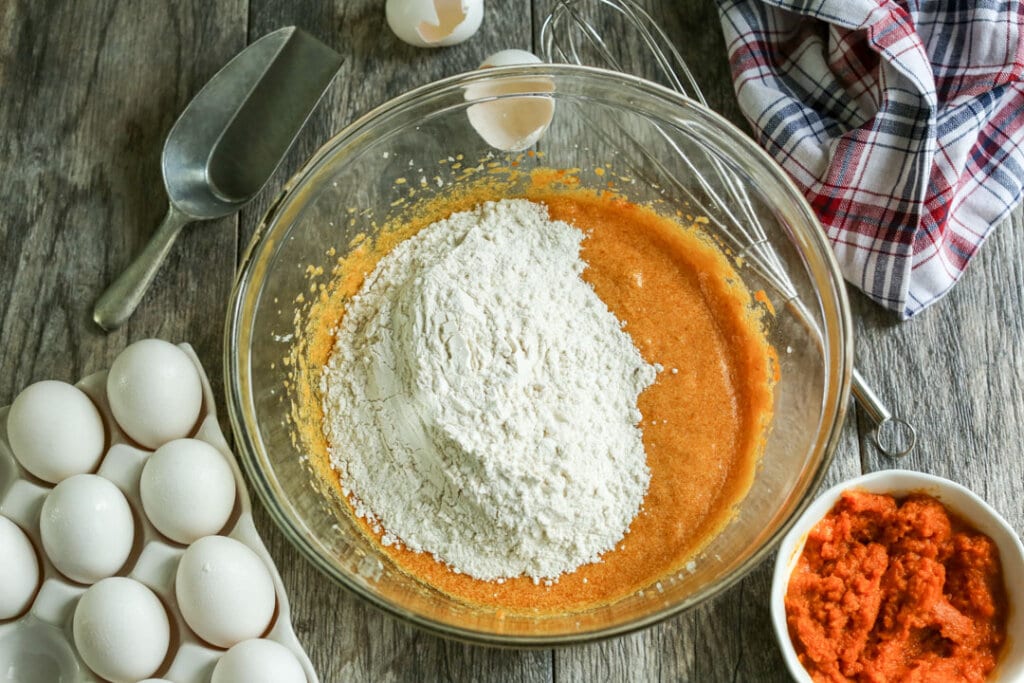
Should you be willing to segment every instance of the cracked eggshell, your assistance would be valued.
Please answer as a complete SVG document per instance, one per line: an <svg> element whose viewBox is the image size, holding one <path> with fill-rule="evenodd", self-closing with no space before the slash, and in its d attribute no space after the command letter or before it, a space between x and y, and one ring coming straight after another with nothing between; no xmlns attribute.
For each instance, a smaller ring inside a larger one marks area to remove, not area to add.
<svg viewBox="0 0 1024 683"><path fill-rule="evenodd" d="M507 78L500 81L472 83L466 90L465 97L468 101L479 100L489 100L471 105L466 112L472 126L488 145L503 151L516 152L530 148L541 138L554 116L554 99L533 93L554 92L554 83L549 77L537 77ZM540 59L528 51L509 49L491 55L480 65L480 69L506 66L541 63ZM529 97L508 97L521 93L530 93Z"/></svg>
<svg viewBox="0 0 1024 683"><path fill-rule="evenodd" d="M506 49L492 54L483 61L478 68L483 69L493 67L497 67L517 65L542 63L541 59L532 53L528 51L517 49Z"/></svg>
<svg viewBox="0 0 1024 683"><path fill-rule="evenodd" d="M385 10L387 23L396 36L404 42L417 47L438 47L455 45L469 39L480 27L483 17L483 0L387 0Z"/></svg>

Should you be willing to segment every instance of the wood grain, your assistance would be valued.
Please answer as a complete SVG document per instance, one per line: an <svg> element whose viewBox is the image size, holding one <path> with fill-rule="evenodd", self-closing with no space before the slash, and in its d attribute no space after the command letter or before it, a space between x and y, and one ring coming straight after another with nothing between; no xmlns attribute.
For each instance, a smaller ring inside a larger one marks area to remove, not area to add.
<svg viewBox="0 0 1024 683"><path fill-rule="evenodd" d="M7 403L23 385L47 377L73 381L108 364L131 339L154 336L192 343L206 363L218 394L222 394L219 363L223 314L236 252L236 220L228 219L186 231L135 317L126 328L106 337L91 322L92 302L138 249L166 210L159 164L162 141L178 113L200 86L245 43L244 4L234 0L212 3L201 0L164 5L103 0L90 3L32 2L4 2L4 24L10 40L0 43L2 96L0 103L0 177L4 178L0 208L0 303L0 368L0 403Z"/></svg>
<svg viewBox="0 0 1024 683"><path fill-rule="evenodd" d="M7 404L24 385L42 378L73 380L108 365L128 341L152 335L194 344L221 396L221 337L226 303L239 255L269 203L291 172L332 134L364 112L413 87L474 67L488 54L510 46L538 50L539 27L553 0L489 2L481 33L461 47L422 51L399 43L385 26L381 0L185 0L173 3L141 3L8 0L0 3L0 257L0 402ZM894 410L916 423L922 439L916 453L901 463L880 456L869 439L866 418L851 409L826 485L875 469L903 466L951 477L978 492L1008 518L1018 533L1024 531L1024 460L1019 453L1024 434L1024 315L1024 213L1019 209L982 250L965 277L944 302L904 325L857 293L851 293L859 367ZM642 681L787 681L766 611L771 562L763 563L727 592L697 609L636 634L600 643L557 650L514 651L485 649L441 640L384 615L329 583L301 559L257 505L257 525L278 565L291 598L296 630L324 681ZM102 336L89 320L93 300L140 247L166 208L159 172L161 143L176 116L205 81L242 46L276 27L298 24L344 54L342 72L268 188L239 216L186 230L136 316L122 332ZM712 107L747 131L734 99L715 5L697 0L651 0L646 4L688 60ZM609 23L605 39L623 51L625 65L642 71L651 64L629 38Z"/></svg>
<svg viewBox="0 0 1024 683"><path fill-rule="evenodd" d="M900 467L927 472L958 481L980 495L1001 513L1020 534L1024 529L1024 458L1020 457L1024 428L1024 359L1021 341L1024 337L1024 227L1020 208L994 234L972 262L964 278L943 301L905 324L898 324L889 316L881 313L862 295L853 296L859 362L871 371L878 390L891 399L892 407L914 423L920 434L919 445L911 455L899 462L881 456L867 441L863 445L865 471Z"/></svg>

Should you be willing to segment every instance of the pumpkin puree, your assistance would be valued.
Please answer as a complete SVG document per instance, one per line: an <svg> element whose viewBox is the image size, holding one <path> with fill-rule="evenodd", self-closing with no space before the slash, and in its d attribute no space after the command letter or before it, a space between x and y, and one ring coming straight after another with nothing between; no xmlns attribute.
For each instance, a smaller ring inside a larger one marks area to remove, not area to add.
<svg viewBox="0 0 1024 683"><path fill-rule="evenodd" d="M888 496L849 490L811 531L788 587L785 603L789 632L801 662L815 681L849 682L981 683L994 668L1006 636L1006 596L998 550L991 539L966 525L933 497L919 493L900 500Z"/></svg>

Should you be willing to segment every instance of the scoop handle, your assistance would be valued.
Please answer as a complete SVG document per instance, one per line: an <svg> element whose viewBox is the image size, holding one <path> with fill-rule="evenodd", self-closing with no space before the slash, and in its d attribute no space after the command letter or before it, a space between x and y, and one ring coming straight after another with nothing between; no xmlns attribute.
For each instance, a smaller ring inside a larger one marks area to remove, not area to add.
<svg viewBox="0 0 1024 683"><path fill-rule="evenodd" d="M96 302L93 311L93 319L97 325L105 331L109 332L122 326L130 317L141 301L167 255L181 229L191 221L190 217L170 205L165 217L144 248L127 268L103 293Z"/></svg>

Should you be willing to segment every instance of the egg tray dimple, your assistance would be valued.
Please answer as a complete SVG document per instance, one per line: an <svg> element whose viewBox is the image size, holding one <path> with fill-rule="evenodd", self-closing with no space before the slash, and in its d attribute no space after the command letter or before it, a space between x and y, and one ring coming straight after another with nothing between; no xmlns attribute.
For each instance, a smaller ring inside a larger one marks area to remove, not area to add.
<svg viewBox="0 0 1024 683"><path fill-rule="evenodd" d="M0 511L30 536L40 561L40 586L29 609L17 619L0 622L0 657L6 673L13 673L17 680L96 682L104 681L90 671L75 649L71 623L78 600L89 586L71 581L59 573L43 552L39 529L41 506L53 486L34 478L18 465L9 446L6 428L8 407L0 408ZM129 440L114 420L106 398L106 371L84 377L77 385L94 401L103 418L107 436L107 449L96 473L117 484L130 503L135 523L135 544L126 564L117 575L136 579L156 593L166 608L171 625L171 643L167 657L154 676L178 683L207 683L219 658L226 650L201 641L189 628L178 610L174 588L175 572L186 547L162 536L147 519L140 500L139 484L142 467L152 451L145 450ZM242 542L262 559L272 578L276 595L276 609L265 638L281 643L294 654L304 670L308 683L318 683L318 678L291 625L289 605L281 578L255 527L251 502L238 466L218 424L212 390L201 364L190 345L180 344L198 370L203 390L203 405L198 425L191 437L205 441L218 450L230 465L238 491L232 516L222 534Z"/></svg>

